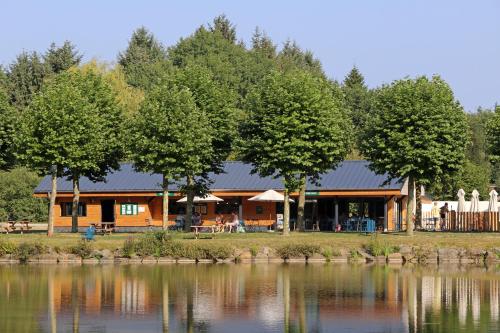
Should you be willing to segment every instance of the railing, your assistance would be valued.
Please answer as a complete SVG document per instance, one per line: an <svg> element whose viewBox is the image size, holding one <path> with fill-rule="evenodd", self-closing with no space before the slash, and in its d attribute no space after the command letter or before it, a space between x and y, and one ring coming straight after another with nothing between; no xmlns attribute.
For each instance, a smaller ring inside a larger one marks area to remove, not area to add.
<svg viewBox="0 0 500 333"><path fill-rule="evenodd" d="M458 212L452 211L445 215L447 216L443 219L439 218L436 226L434 225L434 221L431 212L422 212L422 228L429 230L442 230L460 232L470 232L474 231L479 232L500 232L500 213L496 212Z"/></svg>

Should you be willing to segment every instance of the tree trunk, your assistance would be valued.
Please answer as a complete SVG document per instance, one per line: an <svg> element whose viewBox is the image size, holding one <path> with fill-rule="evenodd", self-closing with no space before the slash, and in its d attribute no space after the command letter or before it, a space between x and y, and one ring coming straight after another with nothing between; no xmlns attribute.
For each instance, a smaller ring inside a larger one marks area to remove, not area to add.
<svg viewBox="0 0 500 333"><path fill-rule="evenodd" d="M57 194L57 166L52 166L51 169L51 181L52 181L50 198L49 205L49 210L47 236L50 236L49 237L53 235L54 227L54 210Z"/></svg>
<svg viewBox="0 0 500 333"><path fill-rule="evenodd" d="M185 220L185 231L190 231L192 224L192 214L193 208L194 194L193 189L192 187L194 182L192 176L188 176L186 179L187 191L186 213Z"/></svg>
<svg viewBox="0 0 500 333"><path fill-rule="evenodd" d="M408 192L407 209L406 216L407 228L406 232L408 236L413 236L414 223L413 222L413 205L415 197L415 190L414 192L415 185L414 180L412 176L411 175L408 179Z"/></svg>
<svg viewBox="0 0 500 333"><path fill-rule="evenodd" d="M71 232L73 233L77 233L78 231L78 210L80 193L79 186L79 176L74 176L73 181L73 191L72 212L72 225Z"/></svg>
<svg viewBox="0 0 500 333"><path fill-rule="evenodd" d="M163 207L162 222L162 226L163 230L168 230L168 217L169 213L168 208L169 204L168 187L168 179L164 174L163 177L163 196L162 201Z"/></svg>
<svg viewBox="0 0 500 333"><path fill-rule="evenodd" d="M284 207L283 226L283 234L284 236L288 236L289 234L289 223L290 213L289 194L288 189L285 188L284 193Z"/></svg>
<svg viewBox="0 0 500 333"><path fill-rule="evenodd" d="M306 185L307 187L306 181L306 177L305 175L301 175L300 185L299 190L298 204L297 221L297 226L298 230L302 232L305 231L304 210L305 212L305 199Z"/></svg>
<svg viewBox="0 0 500 333"><path fill-rule="evenodd" d="M421 187L417 182L416 184L416 190L415 188L416 195L416 199L415 218L415 222L417 229L422 227L422 218L421 220L422 214L422 206L421 195L422 195L421 191Z"/></svg>

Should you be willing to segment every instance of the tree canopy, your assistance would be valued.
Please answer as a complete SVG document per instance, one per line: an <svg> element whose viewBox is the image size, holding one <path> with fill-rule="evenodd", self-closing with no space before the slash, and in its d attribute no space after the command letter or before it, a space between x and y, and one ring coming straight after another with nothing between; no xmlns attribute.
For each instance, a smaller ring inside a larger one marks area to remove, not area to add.
<svg viewBox="0 0 500 333"><path fill-rule="evenodd" d="M460 105L455 99L449 85L437 76L430 79L421 76L415 79L405 79L396 81L377 90L373 106L374 110L370 123L365 129L361 148L363 153L369 160L372 168L377 172L382 174L387 173L392 178L408 178L410 196L415 184L422 185L428 185L441 180L447 175L456 173L461 170L465 156L465 151L469 141L469 135L465 113ZM409 233L413 232L412 219L410 214L407 219L407 228ZM411 206L407 212L411 214Z"/></svg>
<svg viewBox="0 0 500 333"><path fill-rule="evenodd" d="M159 173L163 175L163 227L167 228L168 210L168 186L171 182L188 177L193 180L196 175L202 174L206 168L205 162L209 159L212 153L211 144L211 129L207 115L197 107L195 100L190 90L186 87L177 85L172 81L166 81L153 89L147 96L139 111L131 120L129 134L129 144L131 148L131 152L135 165L139 170Z"/></svg>
<svg viewBox="0 0 500 333"><path fill-rule="evenodd" d="M363 131L367 121L370 119L371 94L365 83L364 77L355 65L345 78L342 84L342 90L344 94L346 104L349 110L352 121L357 134L357 138L359 139L359 133Z"/></svg>
<svg viewBox="0 0 500 333"><path fill-rule="evenodd" d="M320 179L320 174L338 165L346 155L350 147L351 126L341 102L332 91L331 85L325 80L317 77L307 71L295 69L284 73L274 71L248 96L248 110L249 116L242 128L240 148L243 160L253 165L253 171L263 176L281 177L288 192L296 190L302 184L304 175L316 181Z"/></svg>
<svg viewBox="0 0 500 333"><path fill-rule="evenodd" d="M98 182L111 170L119 168L119 162L122 156L121 111L117 105L115 95L110 87L101 76L92 72L82 73L77 69L72 71L66 71L53 78L33 100L29 107L29 111L25 113L19 145L20 155L27 165L43 174L47 174L51 168L56 167L58 174L67 177L74 182L74 206L78 207L78 181L81 175ZM77 216L73 215L73 231L76 231Z"/></svg>
<svg viewBox="0 0 500 333"><path fill-rule="evenodd" d="M137 88L148 89L158 81L158 77L157 73L165 66L166 54L163 46L145 27L141 27L134 31L128 45L127 49L118 55L118 62L122 67L129 85Z"/></svg>
<svg viewBox="0 0 500 333"><path fill-rule="evenodd" d="M62 72L74 66L78 66L81 62L82 56L78 51L74 45L69 41L65 41L62 46L58 47L53 42L43 57L44 61L48 68L51 72L57 74Z"/></svg>
<svg viewBox="0 0 500 333"><path fill-rule="evenodd" d="M0 88L0 170L4 169L8 169L14 165L15 159L14 153L15 153L14 145L15 133L15 125L18 121L17 116L18 112L8 103L8 99L5 93Z"/></svg>

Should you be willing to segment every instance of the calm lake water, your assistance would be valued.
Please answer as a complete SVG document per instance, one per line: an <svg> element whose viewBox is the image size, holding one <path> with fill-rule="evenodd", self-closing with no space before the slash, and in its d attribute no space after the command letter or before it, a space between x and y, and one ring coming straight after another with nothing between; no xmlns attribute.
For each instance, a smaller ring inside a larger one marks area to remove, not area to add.
<svg viewBox="0 0 500 333"><path fill-rule="evenodd" d="M0 332L250 332L500 332L500 268L458 267L404 267L326 264L281 264L195 265L180 265L83 266L39 265L0 265Z"/></svg>

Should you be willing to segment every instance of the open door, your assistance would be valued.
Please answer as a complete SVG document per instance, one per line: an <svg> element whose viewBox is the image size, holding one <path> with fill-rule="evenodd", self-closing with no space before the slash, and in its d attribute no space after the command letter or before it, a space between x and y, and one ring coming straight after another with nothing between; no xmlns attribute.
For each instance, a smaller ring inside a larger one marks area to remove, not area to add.
<svg viewBox="0 0 500 333"><path fill-rule="evenodd" d="M115 201L113 200L101 200L101 222L106 223L114 223L115 221L115 211L114 207L115 205Z"/></svg>

